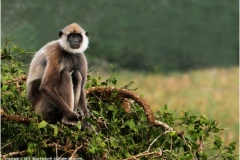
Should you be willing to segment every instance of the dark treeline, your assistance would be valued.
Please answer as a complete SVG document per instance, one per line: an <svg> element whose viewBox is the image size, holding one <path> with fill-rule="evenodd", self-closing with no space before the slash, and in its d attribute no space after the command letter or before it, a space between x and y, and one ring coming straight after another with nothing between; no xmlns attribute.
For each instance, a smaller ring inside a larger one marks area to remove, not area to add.
<svg viewBox="0 0 240 160"><path fill-rule="evenodd" d="M22 1L6 0L2 0L2 35L1 39L3 45L6 38L10 39L13 44L24 48L29 51L36 51L47 42L58 38L58 31L70 23L75 22L79 23L82 27L90 33L90 48L86 51L86 55L89 59L90 63L95 63L100 66L103 60L120 67L135 70L158 71L173 71L178 70L182 71L197 68L217 66L225 67L238 65L238 32L239 28L238 15L238 1L234 0L219 0L215 1L203 0L156 0L144 1L132 0L133 1L124 0L119 1L113 0L82 0L60 1L56 0L46 1L38 1L26 0Z"/></svg>

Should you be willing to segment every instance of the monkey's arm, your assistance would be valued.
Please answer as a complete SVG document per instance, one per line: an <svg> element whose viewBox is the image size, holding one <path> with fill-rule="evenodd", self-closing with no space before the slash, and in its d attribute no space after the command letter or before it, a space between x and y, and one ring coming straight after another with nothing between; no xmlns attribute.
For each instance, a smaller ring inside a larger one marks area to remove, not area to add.
<svg viewBox="0 0 240 160"><path fill-rule="evenodd" d="M82 86L81 85L82 81L82 77L79 71L78 70L74 70L72 74L73 89L74 93L74 110L75 112L78 107L79 102L81 93Z"/></svg>
<svg viewBox="0 0 240 160"><path fill-rule="evenodd" d="M84 91L84 87L87 80L87 76L88 72L87 62L86 58L84 54L81 54L80 59L82 65L81 68L79 68L81 75L82 75L81 90L79 105L79 108L82 116L84 116L88 117L89 115L89 111L87 107L86 96Z"/></svg>
<svg viewBox="0 0 240 160"><path fill-rule="evenodd" d="M84 78L83 76L83 79L81 84L82 88L81 86L82 89L81 90L79 103L78 107L79 105L79 108L82 118L87 117L89 117L89 111L87 107L86 95L84 91L84 86L87 76L86 78L87 72ZM83 128L92 128L89 126L91 126L87 121L83 121Z"/></svg>
<svg viewBox="0 0 240 160"><path fill-rule="evenodd" d="M81 73L77 70L75 70L72 74L73 85L74 93L75 100L74 101L74 108L75 106L74 110L76 110L78 108L80 111L82 116L86 115L87 114L88 114L87 104L86 102L86 98L84 90L84 84L86 80L86 76L84 76L84 73L82 77Z"/></svg>
<svg viewBox="0 0 240 160"><path fill-rule="evenodd" d="M83 89L81 92L81 94L79 104L79 109L81 113L81 116L84 117L89 117L89 111L87 107L86 96L85 92L84 91Z"/></svg>

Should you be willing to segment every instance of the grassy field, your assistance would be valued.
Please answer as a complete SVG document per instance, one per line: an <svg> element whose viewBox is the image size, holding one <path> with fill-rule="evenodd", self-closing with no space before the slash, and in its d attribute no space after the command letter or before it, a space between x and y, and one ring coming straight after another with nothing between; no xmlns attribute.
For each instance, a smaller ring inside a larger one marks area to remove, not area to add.
<svg viewBox="0 0 240 160"><path fill-rule="evenodd" d="M216 68L191 71L184 73L174 73L166 75L160 74L153 74L124 71L118 71L116 70L113 76L117 78L119 88L132 81L136 83L129 88L138 88L137 93L144 96L144 98L150 105L153 111L155 111L167 104L171 110L176 110L175 115L181 115L181 110L185 110L191 109L196 115L205 115L211 119L217 119L221 128L225 128L224 134L222 136L224 139L226 144L235 141L237 142L237 153L239 146L239 111L238 107L239 101L238 102L239 94L239 74L238 67L231 68ZM96 72L92 72L91 75L96 76L101 76L104 80L112 75L110 68L108 73L102 71Z"/></svg>

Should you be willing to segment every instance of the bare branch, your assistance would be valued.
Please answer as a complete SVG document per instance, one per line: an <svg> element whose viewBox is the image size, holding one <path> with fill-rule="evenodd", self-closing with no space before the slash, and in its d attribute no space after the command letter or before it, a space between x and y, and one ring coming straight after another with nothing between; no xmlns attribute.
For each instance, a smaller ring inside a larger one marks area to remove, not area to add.
<svg viewBox="0 0 240 160"><path fill-rule="evenodd" d="M75 150L72 154L70 158L69 159L69 160L73 160L71 159L75 157L74 156L77 152L78 150L82 148L82 145L77 148Z"/></svg>
<svg viewBox="0 0 240 160"><path fill-rule="evenodd" d="M40 148L53 148L62 150L71 154L72 154L72 157L81 147L82 149L82 145L77 148L73 153L70 152L73 146L71 145L61 145L57 143L54 142L52 143L45 145L47 146L41 145ZM25 150L21 151L11 152L1 156L2 159L7 159L5 158L10 157L20 155L22 156L27 154L27 150Z"/></svg>
<svg viewBox="0 0 240 160"><path fill-rule="evenodd" d="M9 115L5 113L3 109L0 110L1 115L1 119L4 121L9 121L18 122L19 123L30 124L31 121L32 120L27 117L16 115Z"/></svg>
<svg viewBox="0 0 240 160"><path fill-rule="evenodd" d="M154 152L146 152L135 155L128 158L122 160L132 160L142 157L144 157L152 155L156 155L160 157L161 155L162 157L162 150L158 151L160 152L152 151Z"/></svg>
<svg viewBox="0 0 240 160"><path fill-rule="evenodd" d="M1 147L1 149L2 149L7 146L13 143L11 142Z"/></svg>
<svg viewBox="0 0 240 160"><path fill-rule="evenodd" d="M158 139L163 135L169 133L171 131L165 131L165 132L156 137L149 146L146 152L150 152L149 151L151 147L157 140Z"/></svg>
<svg viewBox="0 0 240 160"><path fill-rule="evenodd" d="M23 155L27 154L27 150L25 150L21 151L11 152L1 156L1 158L5 160L6 159L8 158L6 157L10 157L19 155L23 156Z"/></svg>

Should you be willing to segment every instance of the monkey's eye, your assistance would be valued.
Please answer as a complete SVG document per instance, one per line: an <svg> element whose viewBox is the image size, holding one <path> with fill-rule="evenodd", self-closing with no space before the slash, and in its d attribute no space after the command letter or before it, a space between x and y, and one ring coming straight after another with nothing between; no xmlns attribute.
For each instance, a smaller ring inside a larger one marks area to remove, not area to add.
<svg viewBox="0 0 240 160"><path fill-rule="evenodd" d="M71 40L69 41L73 40L73 35L69 35L68 38L68 40Z"/></svg>
<svg viewBox="0 0 240 160"><path fill-rule="evenodd" d="M81 34L77 34L71 33L73 34L69 34L67 37L68 40L71 41L76 40L74 41L78 40L76 41L81 41L82 39L82 35Z"/></svg>

